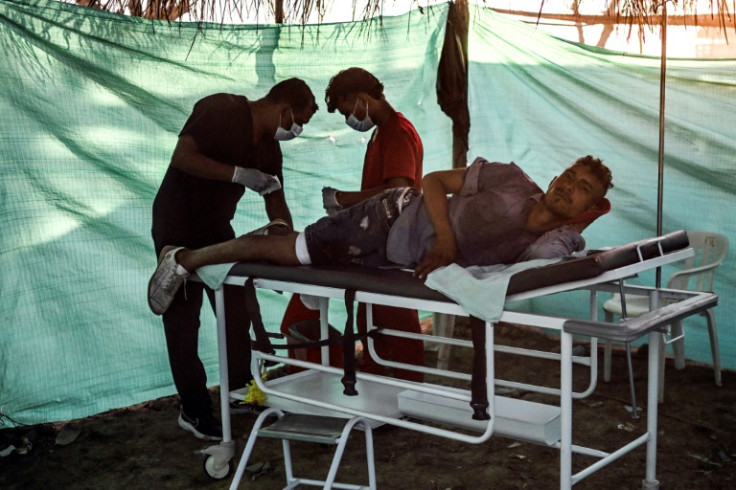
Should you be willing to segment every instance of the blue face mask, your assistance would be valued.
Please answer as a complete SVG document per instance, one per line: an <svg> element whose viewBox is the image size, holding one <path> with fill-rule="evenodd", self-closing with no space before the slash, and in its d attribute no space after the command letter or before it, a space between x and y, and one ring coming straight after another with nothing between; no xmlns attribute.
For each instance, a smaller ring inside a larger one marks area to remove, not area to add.
<svg viewBox="0 0 736 490"><path fill-rule="evenodd" d="M368 104L366 101L366 117L362 120L358 120L355 114L355 109L356 111L359 98L356 102L354 109L346 121L346 124L356 131L364 132L369 130L375 126L375 123L373 122L368 114Z"/></svg>
<svg viewBox="0 0 736 490"><path fill-rule="evenodd" d="M279 124L274 135L274 139L278 141L286 141L294 139L302 133L303 128L294 122L293 111L292 113L292 126L288 131L281 127L281 116L279 116Z"/></svg>

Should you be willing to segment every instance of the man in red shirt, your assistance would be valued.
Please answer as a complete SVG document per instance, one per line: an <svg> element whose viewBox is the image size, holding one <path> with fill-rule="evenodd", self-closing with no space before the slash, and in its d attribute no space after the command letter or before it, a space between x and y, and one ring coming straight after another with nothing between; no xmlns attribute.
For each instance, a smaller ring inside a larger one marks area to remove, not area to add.
<svg viewBox="0 0 736 490"><path fill-rule="evenodd" d="M323 202L328 215L362 201L387 189L398 187L413 187L421 191L423 151L421 139L411 122L393 108L385 98L382 84L374 75L361 68L353 67L342 71L332 78L326 90L325 98L329 112L339 112L351 128L363 132L373 130L365 155L360 191L342 191L328 187L323 189ZM374 343L377 354L384 359L424 366L423 343L418 340L394 338L377 338ZM373 322L376 326L416 333L421 333L417 310L383 306L373 306ZM299 295L293 295L283 319L281 327L281 332L288 335L290 326L298 322L319 318L319 312L305 307ZM364 341L363 360L361 370L368 373L383 374L385 369L372 358ZM394 370L394 376L409 380L423 381L422 373L404 370ZM366 332L366 307L361 303L358 308L357 324L360 332Z"/></svg>

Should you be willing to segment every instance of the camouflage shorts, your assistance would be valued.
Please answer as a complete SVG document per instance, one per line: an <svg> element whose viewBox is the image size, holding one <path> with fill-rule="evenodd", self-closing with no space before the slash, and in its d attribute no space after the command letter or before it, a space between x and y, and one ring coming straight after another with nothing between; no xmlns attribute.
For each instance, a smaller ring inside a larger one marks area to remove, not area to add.
<svg viewBox="0 0 736 490"><path fill-rule="evenodd" d="M389 230L402 211L420 194L417 190L409 187L400 187L386 190L379 194L330 216L322 218L305 229L306 244L314 265L358 264L373 267L389 265L386 255L386 246Z"/></svg>

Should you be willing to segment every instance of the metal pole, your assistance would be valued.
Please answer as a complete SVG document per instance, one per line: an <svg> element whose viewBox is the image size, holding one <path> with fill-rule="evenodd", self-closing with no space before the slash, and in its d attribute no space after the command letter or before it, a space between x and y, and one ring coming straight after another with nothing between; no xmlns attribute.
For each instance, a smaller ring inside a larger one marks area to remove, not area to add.
<svg viewBox="0 0 736 490"><path fill-rule="evenodd" d="M662 341L660 332L650 332L648 336L649 349L648 358L647 431L648 438L646 449L646 467L645 471L646 475L645 479L642 483L642 490L654 490L659 489L659 482L656 478L657 438L658 401L659 385L659 376L661 348L660 344Z"/></svg>
<svg viewBox="0 0 736 490"><path fill-rule="evenodd" d="M284 4L283 0L276 0L274 6L274 19L276 24L283 24L285 15L284 14Z"/></svg>
<svg viewBox="0 0 736 490"><path fill-rule="evenodd" d="M662 236L663 192L664 160L665 111L666 62L667 28L667 0L662 3L661 30L661 54L660 77L660 95L659 118L659 140L658 163L658 187L657 210L657 236ZM656 268L656 288L661 287L661 267Z"/></svg>

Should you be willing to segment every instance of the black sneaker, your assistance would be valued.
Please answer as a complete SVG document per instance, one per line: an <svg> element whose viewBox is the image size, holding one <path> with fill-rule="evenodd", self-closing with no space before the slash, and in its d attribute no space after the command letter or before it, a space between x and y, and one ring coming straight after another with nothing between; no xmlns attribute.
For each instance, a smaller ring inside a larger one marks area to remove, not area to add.
<svg viewBox="0 0 736 490"><path fill-rule="evenodd" d="M223 439L221 427L212 415L213 414L207 414L199 417L191 418L180 407L180 414L178 420L178 425L185 430L190 432L200 439L205 440L219 441Z"/></svg>

